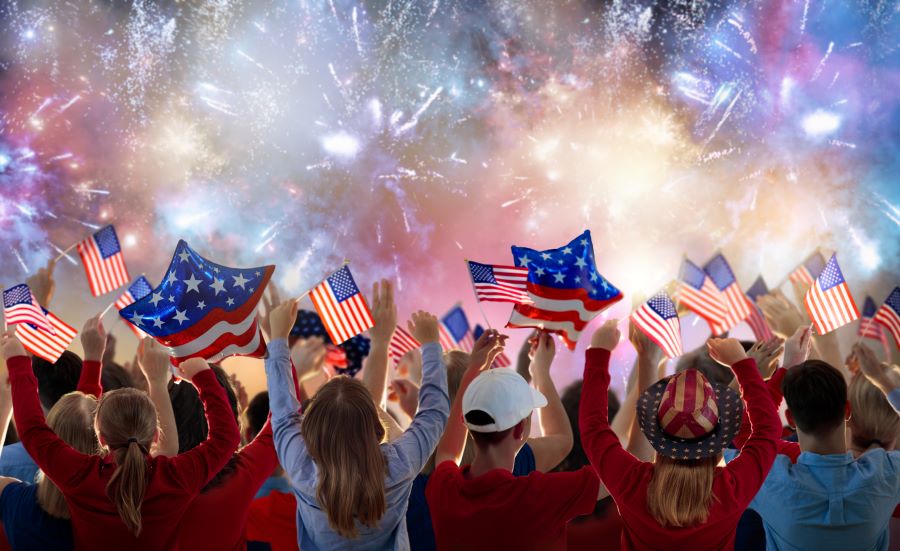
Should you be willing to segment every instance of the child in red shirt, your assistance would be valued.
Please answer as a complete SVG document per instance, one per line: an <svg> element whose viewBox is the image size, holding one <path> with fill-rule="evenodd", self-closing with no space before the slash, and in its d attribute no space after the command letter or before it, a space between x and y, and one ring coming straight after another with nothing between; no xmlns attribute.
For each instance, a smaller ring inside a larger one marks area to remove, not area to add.
<svg viewBox="0 0 900 551"><path fill-rule="evenodd" d="M610 353L620 339L615 320L610 320L593 334L591 348L587 349L583 394L580 407L580 426L585 452L618 506L623 522L622 549L733 549L737 521L763 483L774 460L780 424L776 409L752 359L747 358L742 346L736 339L711 339L708 344L712 358L734 370L747 404L752 433L741 453L742 463L731 462L725 469L716 467L722 450L738 431L741 417L741 399L724 385L711 385L697 370L688 370L650 386L639 401L638 413L641 429L657 452L656 463L641 462L624 450L607 420L607 392L610 379L608 368ZM704 504L694 496L676 490L707 476L712 490ZM651 499L654 475L672 483L662 488L662 498ZM684 521L689 513L703 520Z"/></svg>
<svg viewBox="0 0 900 551"><path fill-rule="evenodd" d="M39 466L64 493L71 513L75 549L178 549L178 521L190 502L215 473L222 468L239 443L238 429L225 399L224 392L203 359L186 360L180 367L181 375L197 386L206 407L210 431L208 440L190 452L169 458L163 456L151 457L148 450L158 437L156 410L146 393L132 389L120 389L104 394L97 408L96 425L100 443L111 450L106 455L94 456L81 454L66 444L47 426L37 395L37 383L31 368L31 362L20 342L10 332L2 338L2 350L8 366L16 423L23 445Z"/></svg>

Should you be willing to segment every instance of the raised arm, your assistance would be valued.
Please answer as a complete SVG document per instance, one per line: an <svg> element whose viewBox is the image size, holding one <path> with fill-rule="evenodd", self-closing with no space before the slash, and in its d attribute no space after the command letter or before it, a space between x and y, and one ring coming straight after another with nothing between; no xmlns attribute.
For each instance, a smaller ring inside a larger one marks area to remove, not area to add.
<svg viewBox="0 0 900 551"><path fill-rule="evenodd" d="M860 370L868 380L884 394L895 411L900 412L900 369L896 366L892 366L885 362L880 362L871 349L860 342L853 346L852 356L859 364Z"/></svg>
<svg viewBox="0 0 900 551"><path fill-rule="evenodd" d="M37 379L34 375L30 356L26 355L25 349L11 331L5 334L2 339L3 354L8 368L14 415L20 440L28 453L39 467L63 490L74 486L90 466L87 456L80 453L61 440L47 424L38 397Z"/></svg>
<svg viewBox="0 0 900 551"><path fill-rule="evenodd" d="M529 369L535 386L548 400L547 406L537 409L538 418L543 436L528 439L528 443L534 453L536 469L542 472L547 472L554 468L566 457L573 447L574 440L571 426L557 390L550 376L550 369L555 353L555 344L553 335L542 331L537 336Z"/></svg>
<svg viewBox="0 0 900 551"><path fill-rule="evenodd" d="M623 448L618 436L610 428L608 417L608 390L610 381L609 368L610 354L619 341L620 333L617 327L618 320L609 320L593 333L591 347L586 350L586 361L582 394L579 410L579 425L583 447L588 458L600 477L601 481L613 497L620 493L625 472L640 466L641 462Z"/></svg>
<svg viewBox="0 0 900 551"><path fill-rule="evenodd" d="M384 411L386 394L388 363L388 346L397 324L397 310L394 300L392 284L388 280L384 279L373 284L371 312L375 324L369 331L371 342L370 351L362 375L362 381L372 396L377 408Z"/></svg>
<svg viewBox="0 0 900 551"><path fill-rule="evenodd" d="M426 312L420 311L413 315L409 323L410 332L422 346L423 368L423 376L419 396L419 408L411 424L400 438L391 444L399 455L407 459L409 467L408 475L413 476L419 472L434 450L448 421L450 406L447 388L447 376L438 339L438 322L436 317Z"/></svg>
<svg viewBox="0 0 900 551"><path fill-rule="evenodd" d="M183 486L199 492L226 464L240 444L240 436L236 421L227 399L226 392L205 360L198 358L191 358L181 363L177 368L182 378L190 381L197 389L205 410L207 423L209 428L207 439L191 450L173 457L169 460L174 467L173 472Z"/></svg>
<svg viewBox="0 0 900 551"><path fill-rule="evenodd" d="M751 433L741 450L740 455L726 466L726 472L731 475L736 499L745 504L749 504L763 483L773 463L781 428L778 414L769 392L760 375L752 358L748 358L739 341L735 339L709 339L708 345L711 358L723 365L730 366L739 382L742 396L747 407Z"/></svg>
<svg viewBox="0 0 900 551"><path fill-rule="evenodd" d="M10 421L12 417L12 398L8 372L5 359L0 354L0 453L2 453L7 434Z"/></svg>
<svg viewBox="0 0 900 551"><path fill-rule="evenodd" d="M168 384L170 377L170 358L162 345L152 338L146 336L138 346L137 362L140 369L148 383L148 393L157 409L160 427L160 437L153 454L169 457L177 455L179 450L179 445L177 425L170 396L168 392Z"/></svg>
<svg viewBox="0 0 900 551"><path fill-rule="evenodd" d="M106 346L107 334L104 329L99 315L87 320L82 330L80 337L84 352L82 368L77 386L77 390L85 394L92 395L99 399L102 394L101 376L102 372L102 360Z"/></svg>
<svg viewBox="0 0 900 551"><path fill-rule="evenodd" d="M636 395L633 407L636 407L636 398L642 394L658 379L658 367L663 357L663 351L631 322L629 328L630 340L637 353L636 366L637 372ZM641 461L652 461L655 454L654 450L640 428L637 416L633 414L626 450Z"/></svg>

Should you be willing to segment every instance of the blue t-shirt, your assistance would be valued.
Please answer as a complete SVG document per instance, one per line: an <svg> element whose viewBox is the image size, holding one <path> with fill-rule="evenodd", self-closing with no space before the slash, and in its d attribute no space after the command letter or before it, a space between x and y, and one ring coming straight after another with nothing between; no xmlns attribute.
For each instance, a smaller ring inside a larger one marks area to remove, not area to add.
<svg viewBox="0 0 900 551"><path fill-rule="evenodd" d="M430 512L425 495L425 489L430 475L421 473L414 479L409 499L409 503L406 515L408 533L411 551L434 551L436 547L435 539ZM516 456L512 474L516 476L526 476L536 470L536 463L533 451L526 442Z"/></svg>
<svg viewBox="0 0 900 551"><path fill-rule="evenodd" d="M16 551L30 550L39 551L71 551L74 545L70 521L53 517L41 509L37 500L37 484L13 483L6 486L0 495L0 514L8 543Z"/></svg>
<svg viewBox="0 0 900 551"><path fill-rule="evenodd" d="M17 442L3 447L2 454L0 457L0 476L10 477L15 478L23 482L34 483L39 468L27 452L21 442Z"/></svg>

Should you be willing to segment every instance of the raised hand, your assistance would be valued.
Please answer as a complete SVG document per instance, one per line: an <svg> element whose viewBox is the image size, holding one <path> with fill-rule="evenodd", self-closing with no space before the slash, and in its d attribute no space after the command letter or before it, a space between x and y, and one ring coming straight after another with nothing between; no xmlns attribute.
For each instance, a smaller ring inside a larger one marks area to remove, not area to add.
<svg viewBox="0 0 900 551"><path fill-rule="evenodd" d="M861 343L856 343L853 348L851 355L858 364L860 370L871 383L880 389L886 394L890 392L894 389L900 387L900 374L895 366L892 366L885 362L880 362L874 352L868 347Z"/></svg>
<svg viewBox="0 0 900 551"><path fill-rule="evenodd" d="M171 363L170 357L165 347L153 338L149 337L145 337L140 343L137 352L136 362L144 376L150 384L157 385L164 385L168 383Z"/></svg>
<svg viewBox="0 0 900 551"><path fill-rule="evenodd" d="M639 357L657 366L663 358L663 350L654 342L630 320L629 323L629 339L636 351Z"/></svg>
<svg viewBox="0 0 900 551"><path fill-rule="evenodd" d="M393 286L387 278L373 284L371 312L374 321L374 325L369 331L372 340L385 343L389 342L393 334L397 324L397 310L394 300Z"/></svg>
<svg viewBox="0 0 900 551"><path fill-rule="evenodd" d="M783 365L786 369L800 364L804 362L808 359L811 349L811 326L800 326L795 332L785 343L785 348Z"/></svg>
<svg viewBox="0 0 900 551"><path fill-rule="evenodd" d="M415 383L405 379L394 379L390 385L391 389L396 396L401 409L411 418L415 417L418 408L419 388Z"/></svg>
<svg viewBox="0 0 900 551"><path fill-rule="evenodd" d="M233 373L228 376L228 379L234 389L239 407L240 412L246 411L249 404L249 397L246 388L238 378L236 374Z"/></svg>
<svg viewBox="0 0 900 551"><path fill-rule="evenodd" d="M288 338L297 318L299 300L295 299L289 299L269 311L268 321L271 333L269 337L273 340Z"/></svg>
<svg viewBox="0 0 900 551"><path fill-rule="evenodd" d="M779 358L784 350L784 340L778 337L774 337L765 341L758 341L747 352L747 356L753 358L756 362L757 368L764 379L770 377L777 367L777 362Z"/></svg>
<svg viewBox="0 0 900 551"><path fill-rule="evenodd" d="M707 342L710 357L717 362L725 366L730 367L742 360L748 357L741 344L737 339L731 338L710 338Z"/></svg>
<svg viewBox="0 0 900 551"><path fill-rule="evenodd" d="M427 312L420 310L412 315L408 323L408 328L413 337L421 344L435 343L439 341L439 336L438 321L435 316Z"/></svg>
<svg viewBox="0 0 900 551"><path fill-rule="evenodd" d="M619 320L615 319L608 320L596 330L594 332L591 339L591 348L602 348L610 351L614 350L620 340L621 334L617 326Z"/></svg>
<svg viewBox="0 0 900 551"><path fill-rule="evenodd" d="M470 354L469 368L473 368L479 370L490 367L494 360L504 348L507 336L501 334L496 330L490 329L483 332L475 343Z"/></svg>
<svg viewBox="0 0 900 551"><path fill-rule="evenodd" d="M531 346L529 354L531 361L529 368L533 377L535 377L535 371L541 371L548 374L556 352L554 336L550 333L545 331L540 331L530 340Z"/></svg>
<svg viewBox="0 0 900 551"><path fill-rule="evenodd" d="M779 291L776 290L768 294L758 297L757 302L766 320L774 332L780 336L786 338L794 334L798 328L808 323L802 314L793 303L792 303Z"/></svg>
<svg viewBox="0 0 900 551"><path fill-rule="evenodd" d="M97 315L87 320L82 330L80 338L84 351L84 361L102 361L106 345L107 335L99 315Z"/></svg>
<svg viewBox="0 0 900 551"><path fill-rule="evenodd" d="M272 339L271 328L269 324L269 316L272 311L277 305L281 304L280 294L277 286L273 280L270 280L265 292L262 296L263 312L259 319L260 326L266 336Z"/></svg>
<svg viewBox="0 0 900 551"><path fill-rule="evenodd" d="M206 360L198 357L190 358L181 362L177 369L181 377L188 380L192 380L195 375L200 372L210 368Z"/></svg>
<svg viewBox="0 0 900 551"><path fill-rule="evenodd" d="M26 356L27 353L19 340L15 335L13 331L9 330L4 334L0 340L0 347L2 347L3 355L4 359L8 361L11 358L18 356Z"/></svg>
<svg viewBox="0 0 900 551"><path fill-rule="evenodd" d="M45 308L49 308L49 305L55 290L55 281L53 277L56 262L55 258L51 258L45 267L39 269L37 273L30 276L26 281L36 301Z"/></svg>
<svg viewBox="0 0 900 551"><path fill-rule="evenodd" d="M325 367L326 348L322 337L311 337L303 339L299 339L294 345L291 350L291 357L293 361L298 381L303 382L323 372Z"/></svg>

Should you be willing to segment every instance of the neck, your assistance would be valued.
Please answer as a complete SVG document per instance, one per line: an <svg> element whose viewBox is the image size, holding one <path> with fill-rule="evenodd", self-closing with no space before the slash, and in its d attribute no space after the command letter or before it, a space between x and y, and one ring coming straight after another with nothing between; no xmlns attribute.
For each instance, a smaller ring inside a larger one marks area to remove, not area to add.
<svg viewBox="0 0 900 551"><path fill-rule="evenodd" d="M797 431L799 444L802 451L815 453L820 455L843 454L847 452L847 446L845 432L845 427L842 423L841 426L832 431L832 432L822 436L807 434L799 430Z"/></svg>
<svg viewBox="0 0 900 551"><path fill-rule="evenodd" d="M491 470L498 469L502 469L512 473L515 462L515 453L510 453L506 446L489 446L483 449L477 449L469 470L469 475L474 478L482 475Z"/></svg>

